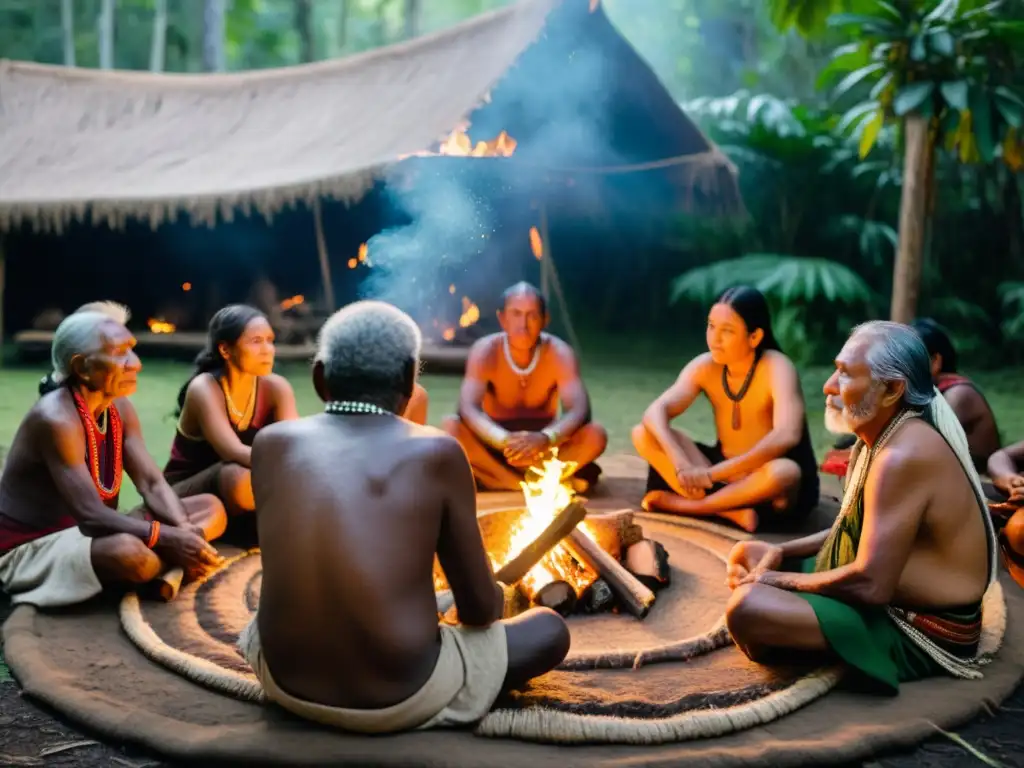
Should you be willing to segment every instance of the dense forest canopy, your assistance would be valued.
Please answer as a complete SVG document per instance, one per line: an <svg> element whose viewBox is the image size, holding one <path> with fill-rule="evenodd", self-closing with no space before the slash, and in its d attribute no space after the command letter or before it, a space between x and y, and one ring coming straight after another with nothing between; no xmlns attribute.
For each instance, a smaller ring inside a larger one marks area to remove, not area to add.
<svg viewBox="0 0 1024 768"><path fill-rule="evenodd" d="M1024 2L968 0L601 0L604 10L676 97L738 167L749 217L741 224L683 217L642 239L635 257L601 265L642 274L642 280L606 280L608 297L595 296L595 283L565 279L571 302L601 309L584 313L596 325L628 324L653 330L698 317L712 294L740 278L760 284L774 302L783 343L799 357L822 357L850 322L874 316L927 314L940 319L979 362L1015 357L1024 337L1024 229L1020 186L1024 149ZM432 32L507 4L496 0L0 0L0 57L90 67L186 72L258 69L344 56ZM594 224L613 229L622 222L606 221Z"/></svg>

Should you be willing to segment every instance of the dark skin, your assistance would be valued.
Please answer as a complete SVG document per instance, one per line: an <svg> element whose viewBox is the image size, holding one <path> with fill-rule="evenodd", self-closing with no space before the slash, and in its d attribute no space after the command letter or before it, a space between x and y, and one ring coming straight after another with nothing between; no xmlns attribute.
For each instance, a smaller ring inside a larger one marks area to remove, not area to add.
<svg viewBox="0 0 1024 768"><path fill-rule="evenodd" d="M122 515L102 503L86 462L86 434L69 390L65 386L42 397L28 412L13 442L3 478L7 499L14 505L27 501L28 509L12 509L8 512L17 519L38 518L40 528L50 524L54 510L65 511L75 519L84 535L92 538L92 563L103 585L147 583L172 566L181 567L191 579L220 564L221 559L207 542L222 534L227 520L221 503L214 496L199 496L181 501L171 490L146 448L136 411L127 397L134 393L141 364L134 352L135 338L122 326L112 321L103 327L103 348L97 353L72 360L72 380L95 419L115 403L123 422L123 467L144 500L144 507ZM146 511L162 523L159 540L152 551L146 547L151 524L142 518Z"/></svg>
<svg viewBox="0 0 1024 768"><path fill-rule="evenodd" d="M864 489L864 523L856 558L852 564L820 573L806 574L777 571L784 558L815 556L827 537L828 530L778 546L759 541L741 542L734 547L728 558L727 583L733 592L727 608L727 623L736 643L753 660L765 659L776 650L829 651L812 606L791 592L820 594L857 605L926 607L935 610L979 601L987 587L988 557L985 529L973 490L956 456L939 433L919 419L911 419L897 430L873 460ZM874 385L864 355L870 341L853 338L836 360L836 371L824 386L825 395L853 405L863 402ZM854 427L854 433L871 447L901 407L904 391L903 382L888 382L868 417Z"/></svg>
<svg viewBox="0 0 1024 768"><path fill-rule="evenodd" d="M461 624L483 628L501 619L504 597L492 574L476 518L476 498L472 472L461 446L447 434L391 415L320 415L273 425L260 432L253 446L253 473L264 574L258 617L263 652L276 682L294 697L331 706L362 709L386 707L405 700L423 686L435 668L440 649L436 598L432 586L435 553L451 587ZM506 622L509 664L505 685L512 688L558 665L568 651L568 631L562 618L552 611L537 608ZM314 385L322 400L331 400L320 363L314 367ZM403 414L413 387L411 378L393 412Z"/></svg>
<svg viewBox="0 0 1024 768"><path fill-rule="evenodd" d="M287 379L272 373L275 353L273 330L264 318L258 317L250 321L237 341L233 345L221 344L218 350L225 363L223 376L203 374L193 379L188 388L178 425L188 435L202 435L226 464L219 476L219 496L223 501L230 516L250 512L254 509L251 481L251 449L239 439L238 432L249 428L253 413L250 407L258 381L263 397L270 397L273 422L299 418L294 393ZM228 398L234 408L229 415ZM242 414L241 420L234 414Z"/></svg>
<svg viewBox="0 0 1024 768"><path fill-rule="evenodd" d="M771 349L763 354L741 405L741 430L732 429L733 402L726 396L721 382L723 366L727 368L730 390L737 393L755 361L755 352L763 337L762 329L749 330L736 312L724 304L715 304L708 317L707 340L711 351L691 361L681 372L676 382L647 408L642 423L633 429L633 442L638 453L654 467L674 491L651 491L642 502L645 508L685 515L723 517L749 531L755 531L759 522L754 506L769 503L781 512L795 502L801 478L800 467L784 455L800 443L806 411L796 369L786 356ZM708 398L714 410L717 434L726 460L713 466L688 435L671 427L671 422L686 411L702 393ZM707 490L717 483L726 483L725 487L708 495Z"/></svg>
<svg viewBox="0 0 1024 768"><path fill-rule="evenodd" d="M1019 555L1024 555L1024 508L1024 477L1019 468L1024 465L1024 440L997 451L988 460L988 473L994 485L1007 495L1007 501L998 504L990 503L990 507L1012 513L1002 532L1002 536L1011 549Z"/></svg>
<svg viewBox="0 0 1024 768"><path fill-rule="evenodd" d="M974 387L967 385L958 385L947 389L943 394L946 401L951 406L966 434L972 458L979 473L984 473L989 459L1001 446L1001 441L993 412L984 398ZM942 356L937 354L932 357L932 374L936 382L941 372L943 361Z"/></svg>
<svg viewBox="0 0 1024 768"><path fill-rule="evenodd" d="M592 421L585 424L590 406L575 353L564 341L543 332L549 319L536 296L525 293L510 297L498 315L503 332L480 339L471 347L459 399L458 416L445 419L441 428L458 440L467 453L476 479L488 490L518 490L528 468L539 465L556 447L560 461L575 463L579 467L592 463L603 453L607 444L607 434L602 426ZM541 431L508 432L498 422L518 419L534 419L546 423L558 435L554 443ZM526 370L537 353L537 365L527 377L521 377L506 362L504 349L505 337L515 366ZM487 446L501 450L504 461L493 455ZM581 482L576 482L576 491L586 491ZM560 402L563 415L557 416Z"/></svg>

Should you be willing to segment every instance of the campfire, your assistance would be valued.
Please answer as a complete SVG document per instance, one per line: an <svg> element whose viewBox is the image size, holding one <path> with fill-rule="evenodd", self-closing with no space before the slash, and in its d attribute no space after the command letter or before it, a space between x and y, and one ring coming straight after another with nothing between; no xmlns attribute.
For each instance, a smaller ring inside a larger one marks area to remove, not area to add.
<svg viewBox="0 0 1024 768"><path fill-rule="evenodd" d="M440 330L441 338L445 341L450 342L456 340L457 328L466 329L476 324L480 318L480 311L478 305L467 296L461 296L461 313L457 321L457 325L449 323L445 324L438 320L433 321L433 326ZM456 287L453 283L449 288L449 293L453 295L456 293Z"/></svg>
<svg viewBox="0 0 1024 768"><path fill-rule="evenodd" d="M147 324L151 333L158 334L170 334L176 332L176 327L174 324L159 318L148 318Z"/></svg>
<svg viewBox="0 0 1024 768"><path fill-rule="evenodd" d="M532 605L549 606L564 615L626 610L638 618L644 618L655 602L655 591L669 584L668 555L660 544L645 538L642 528L634 522L632 511L588 515L582 499L576 496L567 481L575 466L554 456L531 470L522 485L524 508L497 512L480 518L481 530L496 579L506 585L505 617L516 615ZM457 621L456 610L441 569L435 562L435 591L439 592L438 607L446 620Z"/></svg>

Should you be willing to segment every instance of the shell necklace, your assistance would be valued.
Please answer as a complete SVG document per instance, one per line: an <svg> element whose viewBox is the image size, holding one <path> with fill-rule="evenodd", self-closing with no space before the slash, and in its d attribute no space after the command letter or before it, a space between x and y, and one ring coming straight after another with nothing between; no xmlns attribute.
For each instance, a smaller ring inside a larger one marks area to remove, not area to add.
<svg viewBox="0 0 1024 768"><path fill-rule="evenodd" d="M375 415L394 415L394 414L374 404L356 401L330 401L325 404L325 413L340 415L370 414Z"/></svg>
<svg viewBox="0 0 1024 768"><path fill-rule="evenodd" d="M505 358L509 366L512 370L519 378L521 388L526 388L528 383L528 378L537 366L539 360L541 349L541 343L539 340L536 346L531 360L527 367L521 368L516 364L512 357L507 334L503 334L503 349Z"/></svg>

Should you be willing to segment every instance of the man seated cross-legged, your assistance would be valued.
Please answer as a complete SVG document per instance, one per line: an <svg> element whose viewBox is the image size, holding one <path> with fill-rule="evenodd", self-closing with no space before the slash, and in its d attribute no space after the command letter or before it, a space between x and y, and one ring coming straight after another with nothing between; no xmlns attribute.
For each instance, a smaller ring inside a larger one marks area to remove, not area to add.
<svg viewBox="0 0 1024 768"><path fill-rule="evenodd" d="M106 586L149 583L171 566L181 566L189 576L199 576L221 560L207 542L223 533L226 521L223 505L212 495L177 498L146 449L137 414L128 398L135 390L141 365L134 351L135 339L125 326L127 310L110 304L102 311L80 311L66 318L56 330L52 346L53 387L33 405L16 432L0 481L0 586L13 601L48 608L77 604L98 595ZM145 505L124 515L117 512L123 470L132 479Z"/></svg>
<svg viewBox="0 0 1024 768"><path fill-rule="evenodd" d="M835 656L860 673L860 678L894 694L901 682L948 673L961 677L978 677L983 595L996 574L995 537L964 432L948 402L933 388L927 350L909 326L877 321L856 328L836 360L836 370L826 384L826 425L831 431L856 434L853 463L840 513L832 529L779 546L755 541L738 543L729 556L727 581L734 590L727 608L727 624L735 642L754 660L770 660L778 651L821 652Z"/></svg>
<svg viewBox="0 0 1024 768"><path fill-rule="evenodd" d="M741 286L728 289L710 309L706 336L710 352L697 357L682 370L676 382L647 408L642 424L632 430L635 450L651 465L643 506L647 509L685 515L722 517L750 532L760 527L790 527L799 523L818 503L820 486L797 370L779 348L772 331L769 309L764 296L754 288ZM715 446L699 444L669 424L687 410L703 392L714 410L717 439Z"/></svg>
<svg viewBox="0 0 1024 768"><path fill-rule="evenodd" d="M562 340L543 331L550 319L543 295L529 283L519 283L506 290L498 317L503 332L484 337L471 346L459 400L459 413L444 420L442 427L459 441L467 452L478 484L487 490L518 490L527 470L557 448L559 459L577 465L572 481L576 492L583 493L597 481L601 469L593 462L603 453L608 441L604 428L591 420L590 402L573 349ZM563 412L558 416L559 401Z"/></svg>
<svg viewBox="0 0 1024 768"><path fill-rule="evenodd" d="M348 731L381 733L470 724L484 716L503 689L516 686L559 665L569 649L566 623L553 611L539 608L502 622L503 592L492 574L476 517L475 485L469 463L459 443L439 430L399 417L413 393L421 345L420 331L408 316L386 303L356 302L334 314L322 327L313 374L315 389L326 405L324 414L267 426L255 439L252 456L254 489L264 576L257 614L238 643L271 701L301 717ZM432 577L435 553L450 585L461 625L440 625Z"/></svg>

